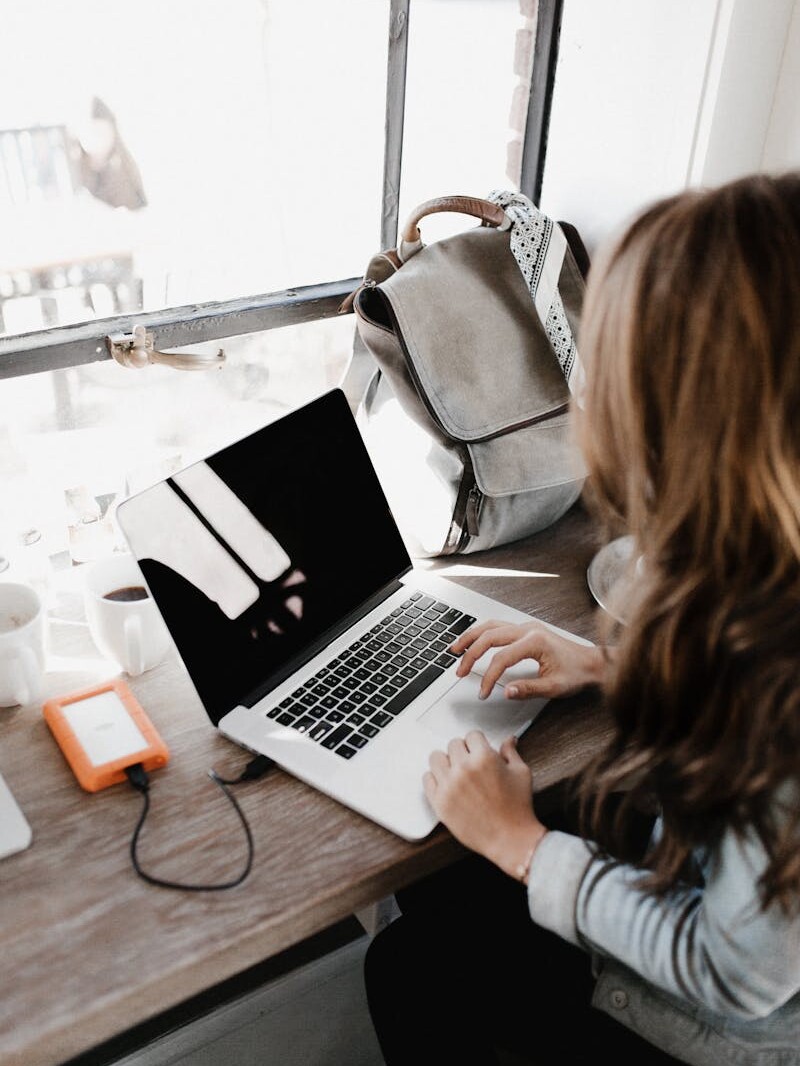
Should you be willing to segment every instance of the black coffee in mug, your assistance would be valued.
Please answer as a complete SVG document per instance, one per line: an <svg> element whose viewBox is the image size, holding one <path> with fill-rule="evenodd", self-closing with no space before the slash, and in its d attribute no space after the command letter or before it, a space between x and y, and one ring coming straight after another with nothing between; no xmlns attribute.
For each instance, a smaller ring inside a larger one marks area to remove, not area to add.
<svg viewBox="0 0 800 1066"><path fill-rule="evenodd" d="M148 591L142 586L127 586L116 589L104 594L103 598L109 600L117 602L129 602L142 600L148 597Z"/></svg>

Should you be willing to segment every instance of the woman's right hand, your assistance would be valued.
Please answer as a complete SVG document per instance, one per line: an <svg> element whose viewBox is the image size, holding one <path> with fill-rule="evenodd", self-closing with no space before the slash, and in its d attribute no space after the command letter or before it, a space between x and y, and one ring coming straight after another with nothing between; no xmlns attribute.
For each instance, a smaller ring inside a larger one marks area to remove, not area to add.
<svg viewBox="0 0 800 1066"><path fill-rule="evenodd" d="M456 671L459 676L466 676L478 660L492 648L498 648L481 680L480 698L487 698L500 677L509 667L528 659L538 664L538 674L533 669L531 678L515 680L505 687L505 695L510 699L549 698L568 696L590 685L602 685L608 668L608 657L601 647L579 644L554 632L539 622L514 624L490 620L474 626L464 632L451 646L453 653L462 655Z"/></svg>

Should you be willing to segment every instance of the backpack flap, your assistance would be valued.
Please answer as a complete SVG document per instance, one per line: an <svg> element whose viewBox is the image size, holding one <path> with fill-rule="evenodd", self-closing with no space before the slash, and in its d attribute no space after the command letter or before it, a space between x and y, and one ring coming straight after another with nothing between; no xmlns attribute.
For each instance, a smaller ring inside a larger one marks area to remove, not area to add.
<svg viewBox="0 0 800 1066"><path fill-rule="evenodd" d="M427 246L379 286L389 308L390 323L405 349L408 368L429 411L448 436L459 441L480 441L565 410L570 398L567 385L509 247L509 233L485 228L476 228Z"/></svg>

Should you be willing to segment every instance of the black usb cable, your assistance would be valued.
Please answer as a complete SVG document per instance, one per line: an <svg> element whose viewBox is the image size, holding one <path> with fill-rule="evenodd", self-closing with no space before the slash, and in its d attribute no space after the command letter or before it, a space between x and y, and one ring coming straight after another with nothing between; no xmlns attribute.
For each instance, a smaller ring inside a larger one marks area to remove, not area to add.
<svg viewBox="0 0 800 1066"><path fill-rule="evenodd" d="M260 755L251 760L237 778L222 778L214 769L209 770L208 774L230 801L242 824L247 839L247 855L243 871L232 880L211 884L200 884L182 883L160 878L143 870L139 863L137 851L139 835L148 813L150 805L150 784L149 777L142 764L138 763L126 768L125 772L132 787L143 796L143 807L131 839L130 850L132 864L137 874L150 884L160 887L190 891L218 891L236 887L246 879L252 867L254 848L252 834L246 818L236 798L230 790L230 786L261 777L275 764L270 758Z"/></svg>

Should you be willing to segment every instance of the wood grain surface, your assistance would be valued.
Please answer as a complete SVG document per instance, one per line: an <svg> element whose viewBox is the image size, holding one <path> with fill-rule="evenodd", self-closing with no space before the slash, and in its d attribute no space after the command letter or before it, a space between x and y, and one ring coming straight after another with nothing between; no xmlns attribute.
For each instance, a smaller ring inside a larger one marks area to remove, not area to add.
<svg viewBox="0 0 800 1066"><path fill-rule="evenodd" d="M218 893L175 892L148 885L133 873L128 848L142 799L125 783L92 795L79 788L37 706L0 710L0 769L32 827L33 843L27 850L0 861L0 1063L4 1066L53 1066L291 946L459 856L463 850L441 826L422 843L408 843L277 769L235 791L254 833L255 857L252 873L240 887ZM170 765L151 776L152 808L140 841L140 862L161 877L203 882L234 877L246 857L242 829L230 805L206 775L212 766L224 776L235 776L251 757L213 730L179 660L175 656L130 683L171 750ZM489 552L426 563L443 575L592 640L596 607L586 586L586 569L597 546L589 520L579 503L558 524L533 537ZM575 773L605 740L609 728L593 697L551 701L522 740L519 748L533 767L537 791ZM64 694L116 674L115 666L99 658L82 620L78 566L67 572L51 602L47 694Z"/></svg>

